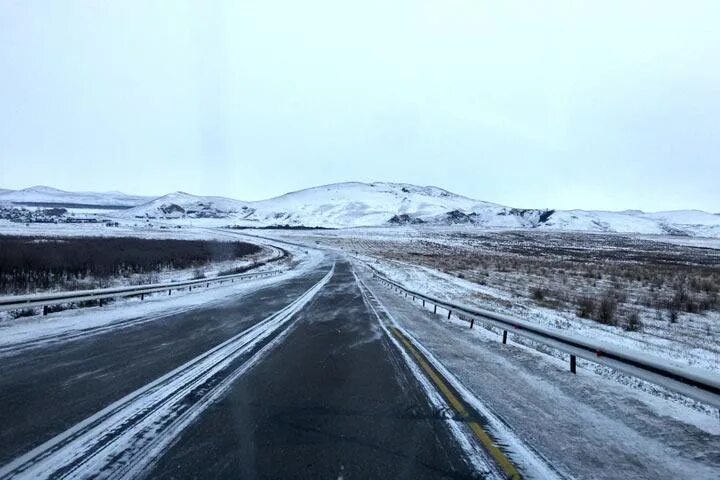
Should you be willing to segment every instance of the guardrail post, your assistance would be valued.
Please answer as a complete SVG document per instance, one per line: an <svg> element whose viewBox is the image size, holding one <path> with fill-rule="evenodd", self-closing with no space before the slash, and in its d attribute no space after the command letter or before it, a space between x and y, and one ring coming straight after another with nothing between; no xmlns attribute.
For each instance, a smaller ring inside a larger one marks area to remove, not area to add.
<svg viewBox="0 0 720 480"><path fill-rule="evenodd" d="M436 314L437 314L437 305L434 305L434 309L433 313Z"/></svg>
<svg viewBox="0 0 720 480"><path fill-rule="evenodd" d="M47 315L48 313L48 306L46 305L44 306L43 307L43 315Z"/></svg>
<svg viewBox="0 0 720 480"><path fill-rule="evenodd" d="M206 288L209 288L209 283L207 283L206 286Z"/></svg>
<svg viewBox="0 0 720 480"><path fill-rule="evenodd" d="M145 300L144 299L144 293L141 293L140 296L141 301Z"/></svg>
<svg viewBox="0 0 720 480"><path fill-rule="evenodd" d="M451 310L448 310L448 314L447 318L450 319L451 317L451 312L452 314Z"/></svg>
<svg viewBox="0 0 720 480"><path fill-rule="evenodd" d="M474 318L471 318L470 323L470 327L472 330L474 323Z"/></svg>
<svg viewBox="0 0 720 480"><path fill-rule="evenodd" d="M576 374L576 356L574 355L570 355L570 369L571 373Z"/></svg>
<svg viewBox="0 0 720 480"><path fill-rule="evenodd" d="M425 307L425 299L423 299L422 302L423 307Z"/></svg>
<svg viewBox="0 0 720 480"><path fill-rule="evenodd" d="M170 297L171 293L171 289L168 289L168 294Z"/></svg>
<svg viewBox="0 0 720 480"><path fill-rule="evenodd" d="M503 344L507 344L507 330L503 330L503 337L502 342Z"/></svg>

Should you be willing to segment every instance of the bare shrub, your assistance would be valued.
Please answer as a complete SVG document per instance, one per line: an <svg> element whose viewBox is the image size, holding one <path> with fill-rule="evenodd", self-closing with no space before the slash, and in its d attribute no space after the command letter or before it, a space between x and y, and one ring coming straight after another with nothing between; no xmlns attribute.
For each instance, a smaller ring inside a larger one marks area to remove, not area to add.
<svg viewBox="0 0 720 480"><path fill-rule="evenodd" d="M533 287L531 290L531 294L533 299L537 301L543 301L546 297L548 293L548 292L545 288L539 287Z"/></svg>
<svg viewBox="0 0 720 480"><path fill-rule="evenodd" d="M578 306L577 311L577 315L581 318L589 318L593 315L595 308L594 302L592 298L588 297L581 297L577 302Z"/></svg>
<svg viewBox="0 0 720 480"><path fill-rule="evenodd" d="M106 305L114 302L116 300L112 298L105 298L107 299L87 300L78 302L74 304L74 308L86 308Z"/></svg>
<svg viewBox="0 0 720 480"><path fill-rule="evenodd" d="M66 303L67 304L46 305L48 306L44 307L46 312L49 313L54 313L64 311L73 308L72 304Z"/></svg>
<svg viewBox="0 0 720 480"><path fill-rule="evenodd" d="M632 311L625 318L622 326L624 330L629 331L641 331L644 326L639 316L638 312Z"/></svg>
<svg viewBox="0 0 720 480"><path fill-rule="evenodd" d="M11 317L15 319L19 318L32 316L36 314L36 312L34 308L25 308L21 309L13 310L10 313Z"/></svg>
<svg viewBox="0 0 720 480"><path fill-rule="evenodd" d="M93 286L114 277L125 277L170 269L198 267L213 261L230 260L257 253L260 249L255 245L242 242L226 242L197 240L151 239L112 237L77 238L49 237L0 236L0 292L14 294L57 287L65 289L87 288L92 281Z"/></svg>
<svg viewBox="0 0 720 480"><path fill-rule="evenodd" d="M607 325L616 325L617 321L615 317L618 305L618 300L614 293L609 291L603 295L598 304L595 319L600 323Z"/></svg>

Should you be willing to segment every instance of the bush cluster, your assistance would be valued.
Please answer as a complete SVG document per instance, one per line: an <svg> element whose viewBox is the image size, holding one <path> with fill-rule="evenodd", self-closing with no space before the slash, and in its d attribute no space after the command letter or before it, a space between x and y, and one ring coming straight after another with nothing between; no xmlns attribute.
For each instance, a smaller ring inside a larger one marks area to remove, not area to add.
<svg viewBox="0 0 720 480"><path fill-rule="evenodd" d="M199 267L210 262L236 259L260 251L258 246L241 242L227 242L192 240L145 239L126 237L61 237L48 237L0 236L0 293L21 293L61 286L65 288L73 288L74 284L86 278L103 279L134 274L155 272L167 269L178 269Z"/></svg>

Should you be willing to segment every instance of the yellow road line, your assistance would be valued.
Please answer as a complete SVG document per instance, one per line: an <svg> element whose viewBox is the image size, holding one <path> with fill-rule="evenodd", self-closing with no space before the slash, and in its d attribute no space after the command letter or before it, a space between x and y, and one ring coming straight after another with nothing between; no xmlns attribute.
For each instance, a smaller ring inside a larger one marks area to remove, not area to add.
<svg viewBox="0 0 720 480"><path fill-rule="evenodd" d="M460 417L466 419L470 416L462 401L458 398L448 386L439 373L434 370L425 358L405 336L398 329L389 324L389 328L411 354L440 391L448 402ZM507 456L500 450L487 432L475 421L471 420L467 422L470 428L484 447L497 463L509 479L514 480L521 480L522 476Z"/></svg>

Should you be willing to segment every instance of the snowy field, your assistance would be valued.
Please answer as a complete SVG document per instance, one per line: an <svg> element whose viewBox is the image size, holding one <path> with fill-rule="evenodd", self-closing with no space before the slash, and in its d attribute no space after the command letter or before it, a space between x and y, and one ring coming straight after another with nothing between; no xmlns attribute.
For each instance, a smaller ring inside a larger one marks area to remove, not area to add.
<svg viewBox="0 0 720 480"><path fill-rule="evenodd" d="M402 228L374 228L303 232L282 232L284 237L343 251L373 266L390 278L410 288L441 299L500 312L597 340L664 358L678 365L720 372L720 304L717 299L720 282L720 241L692 239L689 246L672 237L514 231L485 231L462 227L426 228L406 227Z"/></svg>

